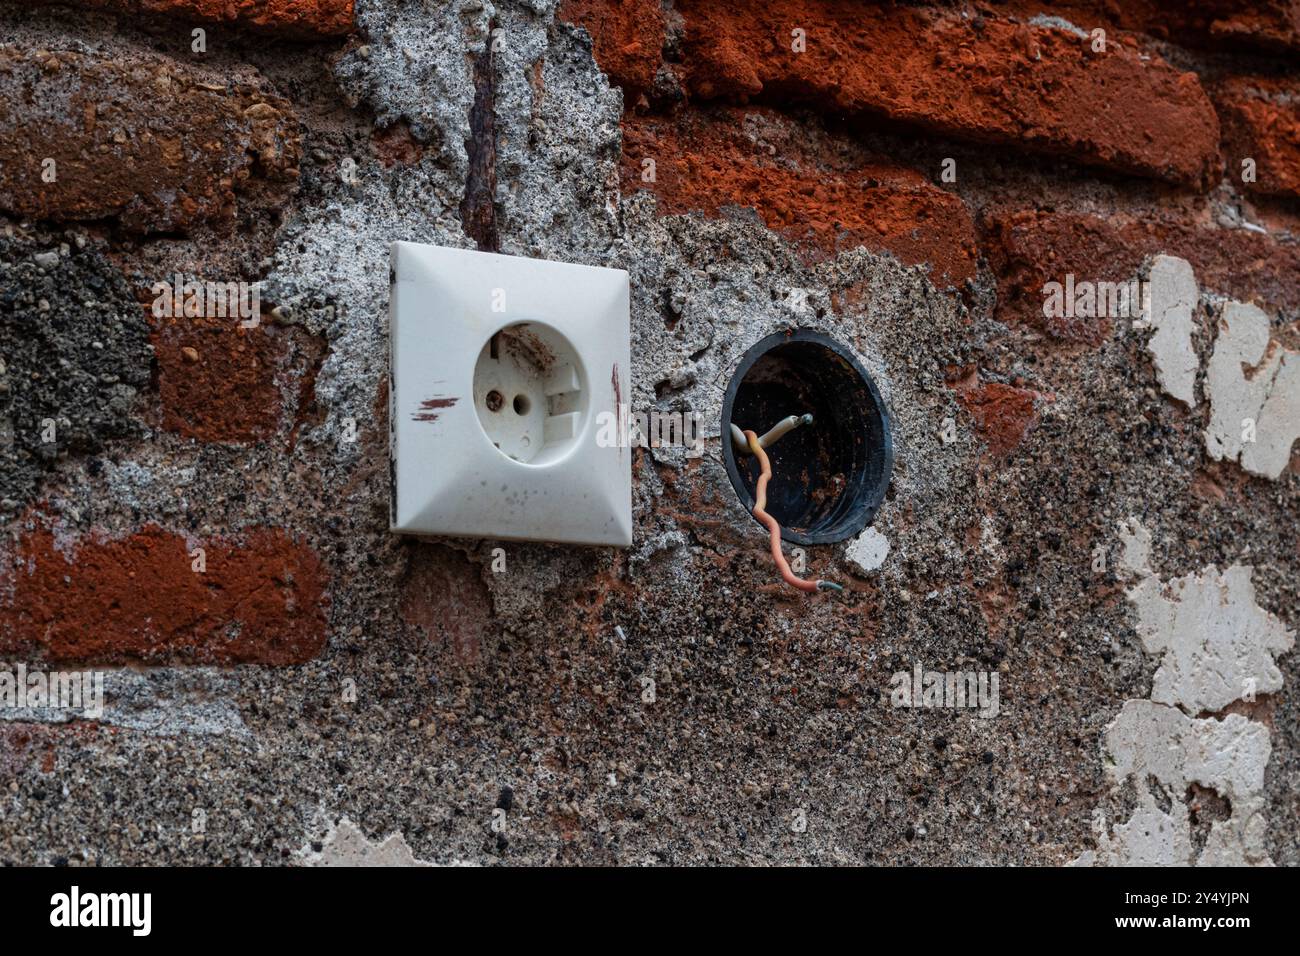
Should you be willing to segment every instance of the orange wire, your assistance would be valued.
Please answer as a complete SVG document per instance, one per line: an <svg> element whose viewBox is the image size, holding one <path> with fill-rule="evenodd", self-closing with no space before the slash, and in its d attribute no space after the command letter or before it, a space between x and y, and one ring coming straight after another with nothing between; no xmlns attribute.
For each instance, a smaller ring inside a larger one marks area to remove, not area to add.
<svg viewBox="0 0 1300 956"><path fill-rule="evenodd" d="M793 587L806 592L817 592L822 582L802 579L795 575L784 556L781 547L781 531L779 523L765 511L767 485L772 475L770 461L755 432L751 430L744 430L751 451L760 463L761 473L757 483L755 504L751 512L769 529L771 554L778 567L785 582Z"/></svg>

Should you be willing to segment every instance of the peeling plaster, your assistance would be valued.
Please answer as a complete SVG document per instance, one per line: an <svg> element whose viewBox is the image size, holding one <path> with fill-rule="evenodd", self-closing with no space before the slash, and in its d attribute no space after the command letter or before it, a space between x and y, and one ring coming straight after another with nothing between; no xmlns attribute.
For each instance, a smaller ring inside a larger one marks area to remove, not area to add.
<svg viewBox="0 0 1300 956"><path fill-rule="evenodd" d="M1251 568L1235 564L1221 574L1213 564L1200 573L1195 573L1163 583L1153 574L1144 578L1127 594L1139 617L1138 631L1147 654L1164 655L1153 680L1152 701L1182 707L1189 713L1216 711L1252 693L1274 693L1282 688L1282 677L1273 657L1291 648L1294 640L1281 621L1256 605Z"/></svg>
<svg viewBox="0 0 1300 956"><path fill-rule="evenodd" d="M1271 752L1268 727L1236 713L1222 718L1193 719L1177 708L1146 700L1129 700L1106 731L1106 747L1113 760L1108 771L1116 782L1151 775L1162 783L1181 792L1192 782L1215 789L1236 804L1261 796L1264 783L1264 771Z"/></svg>
<svg viewBox="0 0 1300 956"><path fill-rule="evenodd" d="M1119 523L1119 535L1123 550L1119 561L1121 570L1131 575L1151 575L1150 565L1151 534L1136 517L1131 517Z"/></svg>
<svg viewBox="0 0 1300 956"><path fill-rule="evenodd" d="M1205 393L1211 405L1211 418L1204 437L1211 458L1238 461L1247 472L1275 480L1288 465L1292 445L1300 436L1300 353L1289 351L1271 341L1269 316L1256 305L1228 300L1218 323L1217 336L1206 370ZM1146 317L1134 323L1135 330L1156 330L1146 344L1163 391L1192 408L1196 407L1195 385L1199 362L1193 339L1199 292L1192 266L1183 258L1161 255L1153 258L1148 281Z"/></svg>
<svg viewBox="0 0 1300 956"><path fill-rule="evenodd" d="M1285 351L1258 418L1257 440L1243 448L1240 460L1244 470L1273 479L1278 478L1289 462L1292 445L1300 436L1300 353Z"/></svg>
<svg viewBox="0 0 1300 956"><path fill-rule="evenodd" d="M878 569L884 564L890 549L889 539L874 527L869 527L850 542L845 551L845 559L862 572L870 572Z"/></svg>
<svg viewBox="0 0 1300 956"><path fill-rule="evenodd" d="M1111 832L1107 832L1104 816L1099 813L1094 819L1094 827L1097 831L1098 850L1086 852L1072 862L1072 866L1190 866L1194 855L1187 808L1181 801L1172 801L1168 814L1160 809L1149 790L1143 786L1140 790L1139 806L1126 822L1115 824Z"/></svg>
<svg viewBox="0 0 1300 956"><path fill-rule="evenodd" d="M1098 849L1080 854L1073 865L1273 865L1266 851L1264 776L1271 751L1269 727L1239 714L1199 719L1188 715L1220 710L1238 699L1254 699L1255 693L1281 691L1282 677L1272 658L1292 647L1295 638L1278 619L1257 605L1249 567L1234 565L1221 574L1213 567L1165 583L1148 571L1127 594L1139 617L1138 631L1147 653L1164 655L1153 681L1151 700L1128 700L1105 732L1104 759L1116 790L1131 781L1138 791L1138 806L1126 822L1116 824L1108 831L1101 810L1095 821ZM1203 849L1196 851L1185 796L1191 783L1214 790L1229 801L1229 818L1213 821ZM1119 529L1125 545L1124 565L1132 570L1147 567L1150 535L1135 518ZM1163 788L1169 809L1162 809L1151 790L1152 782Z"/></svg>
<svg viewBox="0 0 1300 956"><path fill-rule="evenodd" d="M1206 391L1211 403L1211 418L1205 433L1207 449L1214 460L1237 460L1247 472L1276 480L1289 462L1291 445L1300 434L1300 354L1270 344L1270 318L1255 305L1229 301L1224 308L1213 353L1206 371Z"/></svg>
<svg viewBox="0 0 1300 956"><path fill-rule="evenodd" d="M1154 258L1148 282L1150 308L1147 319L1134 324L1137 329L1156 329L1146 345L1157 370L1157 378L1165 392L1192 408L1196 407L1195 384L1199 361L1193 345L1194 315L1199 296L1197 285L1191 265L1181 258L1161 255Z"/></svg>
<svg viewBox="0 0 1300 956"><path fill-rule="evenodd" d="M1139 790L1139 809L1108 836L1101 821L1097 854L1083 854L1097 865L1272 865L1265 848L1264 773L1271 751L1268 728L1235 713L1223 719L1191 719L1178 709L1148 701L1130 700L1106 731L1106 749L1113 762L1107 770L1118 785L1131 778ZM1183 796L1193 782L1228 797L1232 809L1228 820L1214 821L1204 847L1198 855L1190 837L1190 820ZM1158 807L1146 781L1150 777L1167 789L1171 807L1167 813Z"/></svg>
<svg viewBox="0 0 1300 956"><path fill-rule="evenodd" d="M319 851L313 852L311 847L304 847L301 853L303 865L317 867L430 867L438 865L416 858L401 833L394 832L381 841L371 841L356 824L344 817L327 834Z"/></svg>

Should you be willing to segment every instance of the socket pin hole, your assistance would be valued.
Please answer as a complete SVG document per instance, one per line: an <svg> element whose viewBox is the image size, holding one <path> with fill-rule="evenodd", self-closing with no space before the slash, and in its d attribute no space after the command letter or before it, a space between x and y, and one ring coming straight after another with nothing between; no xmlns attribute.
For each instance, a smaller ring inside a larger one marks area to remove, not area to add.
<svg viewBox="0 0 1300 956"><path fill-rule="evenodd" d="M578 449L586 434L592 400L580 354L560 332L543 322L525 321L501 328L484 342L473 373L473 406L484 434L502 455L516 463L534 466L554 465Z"/></svg>

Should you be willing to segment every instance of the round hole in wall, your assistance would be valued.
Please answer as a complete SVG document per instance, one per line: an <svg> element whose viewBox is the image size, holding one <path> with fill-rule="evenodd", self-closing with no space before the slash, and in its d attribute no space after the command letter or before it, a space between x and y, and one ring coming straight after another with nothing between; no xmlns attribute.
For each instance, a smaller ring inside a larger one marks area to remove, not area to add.
<svg viewBox="0 0 1300 956"><path fill-rule="evenodd" d="M486 341L475 365L473 389L475 407L485 435L502 454L519 463L535 466L551 465L566 456L576 446L586 424L589 402L586 374L576 350L559 331L541 322L521 322L501 328ZM505 396L510 396L511 414L498 414L506 402Z"/></svg>
<svg viewBox="0 0 1300 956"><path fill-rule="evenodd" d="M769 335L745 352L725 392L721 430L724 464L736 493L747 509L752 509L759 471L756 457L733 448L729 423L761 435L789 415L813 414L813 424L796 427L767 449L772 468L766 509L781 524L783 540L806 545L836 542L856 535L874 519L889 483L893 460L888 412L873 381L850 350L822 333L803 329Z"/></svg>

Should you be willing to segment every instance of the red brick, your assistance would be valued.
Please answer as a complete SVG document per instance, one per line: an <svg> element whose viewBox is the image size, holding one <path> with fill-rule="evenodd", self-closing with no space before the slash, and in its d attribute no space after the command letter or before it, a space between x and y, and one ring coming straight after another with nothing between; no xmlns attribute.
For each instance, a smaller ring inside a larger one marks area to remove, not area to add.
<svg viewBox="0 0 1300 956"><path fill-rule="evenodd" d="M1262 78L1234 78L1216 91L1215 98L1222 125L1228 177L1245 192L1282 197L1300 197L1300 85ZM1255 182L1245 182L1242 177L1242 162L1246 157L1255 160Z"/></svg>
<svg viewBox="0 0 1300 956"><path fill-rule="evenodd" d="M398 165L407 166L418 164L424 154L424 146L412 135L408 123L398 122L384 128L378 128L372 133L371 142L375 153L386 168L391 168Z"/></svg>
<svg viewBox="0 0 1300 956"><path fill-rule="evenodd" d="M326 645L326 573L314 551L278 529L256 528L234 537L195 542L152 525L122 539L84 535L69 541L39 518L31 520L10 553L0 557L0 591L9 599L0 604L0 653L14 655L38 652L48 661L101 663L298 664L316 657ZM205 549L206 572L193 571L190 553L196 546Z"/></svg>
<svg viewBox="0 0 1300 956"><path fill-rule="evenodd" d="M557 14L560 19L586 28L593 40L593 50L597 63L613 82L634 93L644 92L651 87L659 65L665 24L659 0L563 0Z"/></svg>
<svg viewBox="0 0 1300 956"><path fill-rule="evenodd" d="M687 87L696 98L749 97L805 103L824 112L862 118L883 117L929 131L974 141L999 144L1189 185L1205 186L1218 178L1219 121L1195 74L1179 72L1153 53L1146 58L1130 46L1113 42L1105 54L1092 53L1088 39L1063 29L1017 23L1010 20L834 0L744 0L724 5L698 0L682 0L677 5L685 20ZM806 31L807 52L792 52L791 32L797 28Z"/></svg>
<svg viewBox="0 0 1300 956"><path fill-rule="evenodd" d="M985 247L998 280L998 318L1038 325L1057 338L1096 346L1111 333L1108 319L1044 319L1042 286L1049 281L1064 282L1067 272L1079 280L1120 282L1133 278L1146 257L1163 253L1185 258L1193 265L1200 288L1281 310L1300 310L1300 286L1294 279L1300 272L1300 245L1246 229L1216 228L1153 209L1142 215L1118 214L1107 216L1069 211L993 210L980 217Z"/></svg>
<svg viewBox="0 0 1300 956"><path fill-rule="evenodd" d="M956 399L971 417L978 432L994 456L1001 457L1007 456L1019 446L1038 420L1038 401L1044 397L1036 391L996 382L980 383L973 373L967 380L950 385L954 390Z"/></svg>
<svg viewBox="0 0 1300 956"><path fill-rule="evenodd" d="M1135 31L1193 47L1249 48L1276 51L1300 49L1300 0L1266 0L1248 3L1237 0L1051 0L1007 0L998 4L998 12L1027 19L1036 15L1063 17L1087 32L1099 27L1112 31Z"/></svg>
<svg viewBox="0 0 1300 956"><path fill-rule="evenodd" d="M245 443L270 439L300 418L313 401L315 377L325 350L324 343L297 327L266 324L245 328L237 318L151 318L155 326L151 338L157 362L157 381L163 428L206 442Z"/></svg>
<svg viewBox="0 0 1300 956"><path fill-rule="evenodd" d="M1245 3L1238 0L1220 0L1216 2L1205 2L1190 3L1191 7L1203 7L1207 12L1204 18L1208 21L1207 32L1215 37L1275 51L1300 50L1300 0L1263 0L1259 2Z"/></svg>
<svg viewBox="0 0 1300 956"><path fill-rule="evenodd" d="M202 80L171 60L150 56L116 59L62 51L55 53L8 48L0 51L0 210L18 216L67 221L114 219L127 231L138 233L186 231L203 222L228 231L235 223L238 204L245 200L277 208L283 205L298 176L299 126L286 100L244 84L215 85ZM54 160L55 182L43 180L44 160Z"/></svg>
<svg viewBox="0 0 1300 956"><path fill-rule="evenodd" d="M976 275L977 248L973 221L961 198L930 183L918 171L885 161L850 163L800 147L801 127L771 111L714 109L702 112L688 111L674 120L629 114L624 118L623 183L626 193L643 187L655 191L662 215L697 211L715 216L724 206L753 207L766 225L819 259L858 246L892 253L906 264L929 264L933 280L941 286L956 285ZM642 182L644 159L655 160L654 182Z"/></svg>
<svg viewBox="0 0 1300 956"><path fill-rule="evenodd" d="M413 547L409 568L401 586L400 612L404 621L418 629L426 639L448 649L461 664L474 666L482 657L492 614L491 599L478 565L472 563L461 553L441 545L423 544Z"/></svg>
<svg viewBox="0 0 1300 956"><path fill-rule="evenodd" d="M109 11L135 17L169 18L186 23L231 23L257 31L297 38L335 37L349 34L353 28L354 0L38 0L38 2Z"/></svg>

